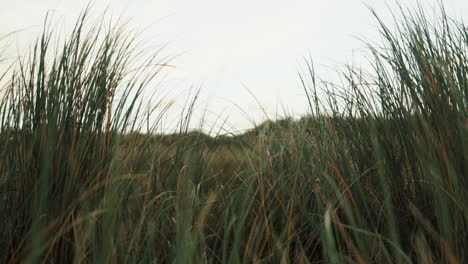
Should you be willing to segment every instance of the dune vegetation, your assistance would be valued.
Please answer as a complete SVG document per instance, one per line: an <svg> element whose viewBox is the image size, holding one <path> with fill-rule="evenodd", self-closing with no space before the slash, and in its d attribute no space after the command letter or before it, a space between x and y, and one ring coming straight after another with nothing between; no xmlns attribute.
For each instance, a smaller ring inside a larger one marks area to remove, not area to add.
<svg viewBox="0 0 468 264"><path fill-rule="evenodd" d="M210 136L188 129L196 100L190 100L181 116L179 132L172 134L156 134L159 118L166 109L145 107L143 94L167 63L157 52L140 51L135 36L121 25L89 24L87 9L79 18L73 31L60 41L48 22L28 55L20 57L2 78L0 111L0 263L391 263L468 263L468 78L468 28L461 22L448 18L442 7L439 18L429 20L423 11L410 12L402 8L395 28L388 28L375 14L383 42L368 46L371 69L366 71L356 67L344 67L340 74L344 81L340 84L321 83L311 63L307 63L308 72L300 73L311 111L301 119L270 120L242 134Z"/></svg>

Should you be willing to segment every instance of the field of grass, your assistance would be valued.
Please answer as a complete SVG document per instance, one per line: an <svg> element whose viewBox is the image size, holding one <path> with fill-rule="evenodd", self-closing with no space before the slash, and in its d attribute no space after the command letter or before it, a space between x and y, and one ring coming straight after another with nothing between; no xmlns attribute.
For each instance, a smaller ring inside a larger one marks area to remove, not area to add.
<svg viewBox="0 0 468 264"><path fill-rule="evenodd" d="M243 134L211 137L188 129L195 102L190 100L181 116L179 132L171 135L157 134L158 116L165 114L160 108L148 109L144 104L144 91L166 64L158 55L139 50L134 36L118 26L90 25L86 12L78 19L74 31L56 46L54 30L48 24L28 56L23 57L3 76L0 109L0 263L390 263L468 263L468 27L449 18L441 8L440 17L431 21L421 12L405 12L397 18L397 28L387 28L376 15L383 41L381 46L368 45L372 69L366 72L358 68L346 67L342 74L343 84L322 84L315 75L312 63L307 64L309 71L301 74L311 112L299 120L288 118L264 123Z"/></svg>

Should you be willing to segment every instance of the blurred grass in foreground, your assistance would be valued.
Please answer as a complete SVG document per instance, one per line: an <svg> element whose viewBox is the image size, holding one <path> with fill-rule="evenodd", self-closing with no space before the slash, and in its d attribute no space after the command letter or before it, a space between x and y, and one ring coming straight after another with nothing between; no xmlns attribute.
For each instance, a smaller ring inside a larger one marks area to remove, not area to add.
<svg viewBox="0 0 468 264"><path fill-rule="evenodd" d="M19 60L2 93L0 108L0 210L4 217L0 218L0 261L7 263L113 263L117 262L164 263L363 263L467 263L468 184L467 180L468 134L467 104L468 94L468 30L466 26L447 17L443 10L436 23L430 23L423 12L406 12L402 11L396 30L388 29L376 15L384 42L382 47L370 46L373 68L371 72L349 67L342 74L346 85L319 84L311 64L307 64L309 72L300 75L310 103L310 114L299 120L287 119L267 122L242 135L210 137L188 129L195 100L189 102L181 118L179 134L156 135L157 122L147 126L147 133L142 133L141 126L155 119L148 116L165 114L145 110L141 94L164 65L157 55L138 51L133 37L120 27L87 26L87 11L79 18L73 31L59 48L51 49L51 42L54 35L48 24L28 57ZM320 90L326 97L316 96Z"/></svg>

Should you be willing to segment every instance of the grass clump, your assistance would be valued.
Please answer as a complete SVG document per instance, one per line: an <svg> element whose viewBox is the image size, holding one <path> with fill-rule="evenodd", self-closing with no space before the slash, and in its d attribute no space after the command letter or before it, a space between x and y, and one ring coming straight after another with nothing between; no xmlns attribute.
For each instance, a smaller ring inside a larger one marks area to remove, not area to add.
<svg viewBox="0 0 468 264"><path fill-rule="evenodd" d="M310 63L308 73L301 76L310 104L310 114L299 120L287 119L267 122L241 135L212 137L188 130L193 104L188 107L178 133L167 135L139 131L141 108L140 95L158 71L153 56L136 68L129 68L135 53L133 38L116 27L106 30L99 26L84 31L86 15L80 18L75 29L60 50L51 55L51 32L46 29L27 60L20 61L5 90L0 107L0 133L1 213L12 216L1 220L1 262L57 262L251 263L463 263L468 261L467 248L468 187L467 176L468 108L468 31L465 25L448 18L443 11L436 22L428 21L423 12L403 12L395 30L390 30L379 20L384 46L369 46L373 68L369 72L349 67L342 74L345 85L319 84ZM324 91L325 97L317 96L319 90Z"/></svg>
<svg viewBox="0 0 468 264"><path fill-rule="evenodd" d="M160 69L155 64L155 54L151 54L139 65L135 65L132 60L139 56L135 48L134 38L119 27L106 27L102 24L89 27L87 21L88 9L79 18L74 29L61 46L53 47L52 39L56 37L47 22L41 37L34 45L30 55L18 61L16 69L3 89L0 116L0 137L2 148L0 160L1 175L2 213L11 216L2 220L2 257L4 261L9 260L36 263L40 259L60 262L89 256L96 260L105 260L109 257L99 253L106 252L111 253L115 239L100 239L104 236L112 236L121 216L119 210L127 195L126 183L131 179L115 160L116 151L122 134L132 129L136 122L135 116L140 112L139 97L143 88ZM88 245L93 245L96 252L92 253Z"/></svg>

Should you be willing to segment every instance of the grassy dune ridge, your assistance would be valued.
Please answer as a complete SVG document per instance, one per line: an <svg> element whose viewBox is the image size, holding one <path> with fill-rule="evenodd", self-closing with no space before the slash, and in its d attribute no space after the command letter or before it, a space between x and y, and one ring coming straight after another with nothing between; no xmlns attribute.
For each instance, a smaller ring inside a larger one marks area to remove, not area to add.
<svg viewBox="0 0 468 264"><path fill-rule="evenodd" d="M369 72L347 66L342 74L345 85L321 84L315 75L312 64L307 64L309 72L301 74L311 112L298 121L290 118L266 122L241 135L211 137L188 129L195 102L189 103L181 119L179 132L171 135L156 134L157 121L146 127L150 129L144 133L142 127L166 110L146 110L142 95L166 64L157 53L139 52L134 36L118 26L89 25L87 10L80 16L72 33L59 45L52 49L53 32L48 24L28 57L20 59L5 82L0 103L0 211L5 217L0 218L0 263L298 263L467 263L468 233L468 27L447 17L442 7L439 18L432 24L422 12L402 12L396 30L390 30L376 17L384 41L381 47L369 45L373 69Z"/></svg>

